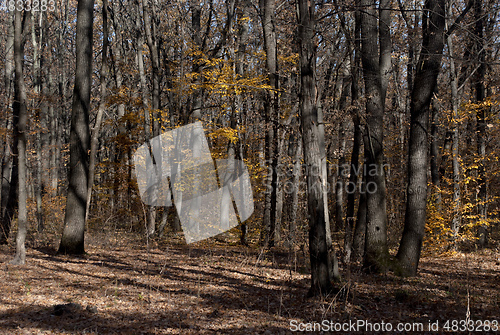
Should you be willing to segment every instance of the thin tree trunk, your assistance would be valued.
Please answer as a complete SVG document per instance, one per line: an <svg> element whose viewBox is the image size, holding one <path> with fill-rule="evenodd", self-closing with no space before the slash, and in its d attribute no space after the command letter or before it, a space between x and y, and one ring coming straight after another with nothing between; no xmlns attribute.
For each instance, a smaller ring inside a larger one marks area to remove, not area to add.
<svg viewBox="0 0 500 335"><path fill-rule="evenodd" d="M278 102L278 94L275 90L279 89L277 53L277 45L275 27L275 0L260 0L259 5L261 13L264 41L264 46L266 54L266 67L269 83L273 90L267 91L264 103L266 127L265 145L266 153L266 162L268 169L265 197L264 220L263 224L266 230L265 245L268 248L273 247L275 241L276 219L277 192L278 182L278 163L277 140L279 139L278 128L279 119Z"/></svg>
<svg viewBox="0 0 500 335"><path fill-rule="evenodd" d="M485 58L485 51L486 47L484 37L484 25L483 0L474 0L474 16L475 26L474 33L475 49L478 58L479 66L474 79L475 101L478 106L476 113L477 154L480 160L480 164L478 164L478 202L477 204L479 220L478 233L478 246L482 248L486 247L488 240L487 209L487 187L485 167L486 149L486 117L487 106L482 105L486 97L485 84L486 69Z"/></svg>
<svg viewBox="0 0 500 335"><path fill-rule="evenodd" d="M40 96L40 108L36 108L39 127L36 137L37 138L36 149L36 161L35 194L38 231L43 231L44 227L43 202L43 195L47 190L49 183L49 155L43 149L48 147L48 134L47 130L48 118L48 112L49 104L46 97L49 93L45 78L46 74L45 53L45 49L47 37L44 32L45 26L44 16L46 12L40 11L38 17L31 11L32 19L32 30L31 30L33 49L33 73L37 78L35 81L35 90Z"/></svg>
<svg viewBox="0 0 500 335"><path fill-rule="evenodd" d="M59 253L74 254L85 254L84 243L84 237L86 213L86 204L88 188L90 137L89 120L92 66L93 14L94 0L79 0L77 10L76 58L75 83L73 95L70 135L70 162L69 181L64 229L59 249Z"/></svg>
<svg viewBox="0 0 500 335"><path fill-rule="evenodd" d="M355 235L355 222L359 222L354 218L356 196L358 192L359 166L359 156L363 138L361 131L361 123L358 106L359 92L361 56L361 30L360 13L356 10L355 15L354 40L353 46L354 58L351 64L351 73L352 77L351 84L351 104L354 108L352 112L352 117L354 126L353 145L351 156L350 173L349 181L347 189L348 190L347 201L345 234L344 247L344 263L349 264L353 251L364 245L359 241L362 237L364 241L364 232L362 236ZM361 200L358 206L358 213L361 208ZM354 238L358 239L358 243L354 244ZM363 213L363 221L366 217L366 213ZM361 227L365 232L365 224Z"/></svg>
<svg viewBox="0 0 500 335"><path fill-rule="evenodd" d="M138 0L138 14L136 18L137 48L137 59L141 88L142 98L144 113L144 141L148 143L153 136L151 131L152 127L151 114L148 95L147 92L147 83L144 65L143 52L143 45L144 41L141 26L141 11L143 14L143 19L148 18L149 23L149 16L144 11L144 0ZM156 209L152 206L147 206L146 215L146 233L148 237L153 235L155 231ZM155 49L155 44L151 41L151 48Z"/></svg>
<svg viewBox="0 0 500 335"><path fill-rule="evenodd" d="M353 259L356 261L363 257L363 253L365 249L364 246L366 238L366 228L367 212L366 189L366 177L365 168L363 164L363 172L360 189L360 196L356 221L356 223L353 240Z"/></svg>
<svg viewBox="0 0 500 335"><path fill-rule="evenodd" d="M344 246L344 261L347 265L350 262L353 249L353 240L355 217L354 218L355 206L355 201L358 188L359 170L360 165L359 162L359 157L362 140L359 117L356 115L353 117L354 125L353 146L351 155L351 159L349 181L346 188L347 194L346 224ZM358 205L358 211L360 210Z"/></svg>
<svg viewBox="0 0 500 335"><path fill-rule="evenodd" d="M293 247L296 241L297 219L297 214L299 201L300 181L302 173L302 166L301 162L302 156L302 140L299 133L296 140L294 145L296 146L292 173L293 177L291 199L291 211L289 225L290 237L289 235L290 245Z"/></svg>
<svg viewBox="0 0 500 335"><path fill-rule="evenodd" d="M161 131L160 125L161 123L160 100L160 65L158 48L158 44L156 36L156 17L153 3L151 10L147 0L140 0L144 23L144 29L146 40L149 50L151 59L152 71L152 106L154 118L152 123L153 129L153 136L159 136Z"/></svg>
<svg viewBox="0 0 500 335"><path fill-rule="evenodd" d="M27 112L27 101L23 70L24 50L24 33L23 20L27 20L27 12L24 12L24 19L21 11L15 10L14 49L15 75L14 89L15 93L13 108L14 116L14 136L18 138L17 145L17 157L16 157L18 169L18 193L18 229L16 239L16 254L11 264L21 265L25 263L26 256L25 241L27 233L28 224L27 217L27 187L26 180L27 176L26 159L26 134Z"/></svg>
<svg viewBox="0 0 500 335"><path fill-rule="evenodd" d="M434 200L439 209L441 203L441 199L440 180L438 164L439 149L438 138L438 121L437 123L438 112L437 108L433 106L431 109L431 115L430 150L430 160L431 180L434 187L433 191L435 199Z"/></svg>
<svg viewBox="0 0 500 335"><path fill-rule="evenodd" d="M326 236L327 246L330 251L333 252L333 243L332 238L330 216L328 198L328 171L326 143L325 139L324 118L323 108L322 106L321 99L318 98L316 102L316 107L318 116L319 146L320 150L321 168L320 172L321 178L323 197L324 209L325 213L324 214L326 226ZM319 97L322 95L318 93L317 96Z"/></svg>
<svg viewBox="0 0 500 335"><path fill-rule="evenodd" d="M250 4L245 0L240 4L241 12L241 19L239 20L238 31L238 49L236 53L236 74L238 78L243 78L245 71L245 60L246 46L248 42L249 28L249 14ZM235 98L235 103L236 109L239 113L238 117L241 119L242 115L245 113L244 109L244 105L242 101L242 97L239 93ZM242 245L247 245L246 236L247 238L247 225L245 222L241 222L240 227L241 234L240 235L240 241ZM243 147L242 139L239 135L238 143L239 147L238 153L241 160L246 156Z"/></svg>
<svg viewBox="0 0 500 335"><path fill-rule="evenodd" d="M461 219L460 208L461 204L460 187L459 149L458 118L459 118L458 111L459 105L458 82L458 78L454 55L454 48L451 36L447 36L446 43L447 41L447 46L450 57L450 78L451 94L452 116L452 144L451 148L452 152L453 182L453 190L452 203L454 204L453 215L451 226L454 242L454 249L458 250L458 235L461 223ZM448 7L448 16L451 17L451 12L452 8L450 4Z"/></svg>
<svg viewBox="0 0 500 335"><path fill-rule="evenodd" d="M348 121L344 120L339 124L339 155L335 188L335 231L339 231L342 229L344 221L344 192L346 184L345 181L345 167L346 161L345 157L346 145L346 130L348 126ZM351 82L347 79L349 74L345 72L342 92L340 100L340 110L344 111L347 107L347 98L349 94L351 86Z"/></svg>
<svg viewBox="0 0 500 335"><path fill-rule="evenodd" d="M103 0L102 8L103 32L103 41L100 80L100 92L101 96L96 118L95 124L93 128L91 136L88 179L88 187L86 203L86 222L88 219L89 211L91 200L95 174L95 170L97 150L99 135L104 112L106 107L107 86L108 66L108 61L107 57L109 41L108 40L108 0Z"/></svg>

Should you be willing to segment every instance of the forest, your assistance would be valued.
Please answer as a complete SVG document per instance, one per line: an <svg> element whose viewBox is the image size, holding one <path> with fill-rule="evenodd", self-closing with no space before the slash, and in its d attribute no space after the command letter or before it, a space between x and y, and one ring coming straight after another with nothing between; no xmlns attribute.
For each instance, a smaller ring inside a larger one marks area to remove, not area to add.
<svg viewBox="0 0 500 335"><path fill-rule="evenodd" d="M221 334L354 333L383 334L500 333L500 3L492 0L0 0L0 197L0 332L6 334Z"/></svg>

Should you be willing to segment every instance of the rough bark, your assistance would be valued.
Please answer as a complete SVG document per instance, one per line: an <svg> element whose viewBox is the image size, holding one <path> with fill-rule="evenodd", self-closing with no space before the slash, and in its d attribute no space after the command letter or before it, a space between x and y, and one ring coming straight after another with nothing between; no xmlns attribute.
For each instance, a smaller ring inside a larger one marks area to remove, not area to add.
<svg viewBox="0 0 500 335"><path fill-rule="evenodd" d="M86 222L88 217L91 200L95 174L96 159L99 135L104 112L106 108L107 83L108 69L108 59L107 55L108 51L108 0L103 0L102 9L103 31L103 40L101 64L100 83L100 93L101 95L95 123L92 131L90 143L89 168L88 181L88 187L86 203Z"/></svg>
<svg viewBox="0 0 500 335"><path fill-rule="evenodd" d="M6 122L6 133L4 139L1 173L0 210L0 244L6 244L9 236L13 214L17 203L16 199L17 179L17 167L14 163L15 152L17 152L17 140L13 138L11 133L12 129L12 118L10 115ZM6 53L4 79L5 90L7 97L7 103L9 103L11 95L14 70L14 12L8 14L8 23L7 40L5 45Z"/></svg>
<svg viewBox="0 0 500 335"><path fill-rule="evenodd" d="M359 156L362 143L361 123L358 106L359 93L360 73L359 69L361 64L361 38L360 33L361 29L360 22L360 15L357 11L355 15L354 40L353 47L354 56L351 65L351 105L353 109L351 111L354 127L353 142L353 146L351 154L351 158L349 184L349 191L347 196L346 213L345 237L344 242L344 261L347 265L350 261L355 246L359 249L362 245L359 241L362 237L364 240L364 232L362 236L354 235L358 240L358 244L354 245L354 241L353 237L355 227L355 206L356 196L358 192L359 166ZM361 209L361 200L358 207L358 213ZM361 230L365 231L365 226L363 225ZM362 213L364 219L366 217L365 213Z"/></svg>
<svg viewBox="0 0 500 335"><path fill-rule="evenodd" d="M302 135L306 172L309 225L309 245L311 269L311 282L310 295L327 294L332 291L333 271L331 257L335 257L328 250L326 235L326 227L323 194L323 186L321 178L321 163L317 105L315 99L317 99L315 73L316 64L315 35L315 21L314 4L306 0L298 0L298 25L299 57L301 86L299 103L302 123ZM335 279L340 277L337 271Z"/></svg>
<svg viewBox="0 0 500 335"><path fill-rule="evenodd" d="M75 86L74 86L70 134L70 158L69 181L63 234L59 248L59 253L72 254L81 254L85 253L84 244L84 237L86 213L86 204L88 188L89 160L90 139L89 118L92 68L93 14L94 0L79 0L77 10L76 55Z"/></svg>
<svg viewBox="0 0 500 335"><path fill-rule="evenodd" d="M355 228L353 240L353 250L352 252L353 256L353 260L357 261L363 257L365 241L366 229L367 212L366 191L366 174L363 174L362 177L359 202Z"/></svg>
<svg viewBox="0 0 500 335"><path fill-rule="evenodd" d="M21 265L25 263L26 256L25 241L27 233L28 224L27 217L27 187L26 180L27 176L26 155L26 137L27 109L27 102L26 89L24 79L23 63L24 57L24 39L23 24L27 18L26 12L24 12L24 19L21 11L16 10L14 16L15 16L14 41L14 61L15 65L14 98L13 108L14 118L14 135L17 139L17 157L14 159L17 160L18 172L17 192L18 200L18 229L16 239L16 254L11 264Z"/></svg>
<svg viewBox="0 0 500 335"><path fill-rule="evenodd" d="M268 73L268 80L272 90L266 91L264 103L266 127L265 143L266 151L266 163L268 166L268 173L266 185L264 216L264 220L263 224L266 231L266 235L264 245L268 248L274 246L275 239L278 178L278 163L277 140L279 139L278 130L279 115L278 108L278 94L275 90L279 89L277 53L277 45L275 27L275 0L260 0L259 4L261 13L264 41L264 46L266 54L266 69Z"/></svg>
<svg viewBox="0 0 500 335"><path fill-rule="evenodd" d="M398 264L396 272L402 275L412 276L416 275L417 271L425 228L427 195L428 148L429 110L432 97L437 81L440 67L444 43L445 11L445 0L426 0L424 9L422 27L423 33L422 48L417 66L410 107L411 119L409 145L407 199L404 230L397 256Z"/></svg>
<svg viewBox="0 0 500 335"><path fill-rule="evenodd" d="M43 22L44 11L38 13L38 18L35 14L35 12L31 12L31 33L33 49L33 60L32 69L34 78L33 83L35 94L41 97L39 100L40 108L36 108L36 115L39 126L39 130L36 135L36 160L34 168L35 172L35 182L34 189L36 205L37 227L39 232L43 231L44 225L44 220L42 206L42 191L46 188L47 182L46 171L48 171L48 160L43 158L42 147L46 147L46 140L47 136L45 132L47 122L46 118L48 110L47 103L41 96L47 94L46 89L44 84L42 66L44 65L43 52L44 45Z"/></svg>
<svg viewBox="0 0 500 335"><path fill-rule="evenodd" d="M388 269L389 259L387 240L386 186L385 181L383 143L384 133L384 115L385 99L390 65L391 45L389 30L390 24L388 10L379 9L379 22L377 26L377 12L371 0L360 0L359 4L365 9L361 12L361 54L365 86L366 108L366 123L364 137L364 146L367 172L366 177L366 188L371 190L366 192L366 227L364 260L363 267L367 272L384 272ZM379 8L388 8L390 1L382 1Z"/></svg>

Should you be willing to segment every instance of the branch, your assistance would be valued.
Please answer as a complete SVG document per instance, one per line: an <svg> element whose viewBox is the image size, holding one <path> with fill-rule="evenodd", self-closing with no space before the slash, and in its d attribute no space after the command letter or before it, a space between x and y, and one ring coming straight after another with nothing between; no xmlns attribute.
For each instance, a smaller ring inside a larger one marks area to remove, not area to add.
<svg viewBox="0 0 500 335"><path fill-rule="evenodd" d="M475 0L469 0L466 7L461 14L457 18L451 26L445 33L445 39L450 35L457 29L459 24L462 22L466 15L472 7L473 5L473 1Z"/></svg>

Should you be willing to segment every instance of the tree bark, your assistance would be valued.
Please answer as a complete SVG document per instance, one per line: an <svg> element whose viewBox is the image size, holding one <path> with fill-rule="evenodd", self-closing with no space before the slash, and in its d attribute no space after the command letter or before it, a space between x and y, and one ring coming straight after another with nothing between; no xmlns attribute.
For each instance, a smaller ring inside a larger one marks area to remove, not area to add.
<svg viewBox="0 0 500 335"><path fill-rule="evenodd" d="M13 121L11 115L6 121L6 131L3 151L1 175L0 208L0 244L6 244L10 233L12 219L17 202L15 198L17 190L17 165L13 163L17 150L17 140L11 134ZM8 24L7 39L5 47L6 51L4 84L7 98L7 104L9 104L11 95L14 70L14 13L9 11L8 20Z"/></svg>
<svg viewBox="0 0 500 335"><path fill-rule="evenodd" d="M426 0L424 10L422 26L423 33L422 48L417 67L410 105L411 119L409 145L407 198L404 230L397 256L398 264L396 271L399 275L416 276L425 228L427 196L428 146L429 112L432 95L435 89L439 72L444 43L445 11L445 0Z"/></svg>
<svg viewBox="0 0 500 335"><path fill-rule="evenodd" d="M272 89L266 92L264 104L266 127L265 143L266 153L266 163L268 166L268 172L266 184L264 216L264 220L263 224L266 230L265 245L268 248L273 247L275 240L277 197L278 179L278 161L277 142L279 138L278 132L279 114L278 92L276 92L279 88L277 53L277 45L275 27L275 0L260 0L259 5L261 13L264 41L264 46L266 54L266 69L268 73L268 81Z"/></svg>
<svg viewBox="0 0 500 335"><path fill-rule="evenodd" d="M448 35L446 39L447 47L450 58L450 80L451 94L452 116L452 143L451 147L452 155L453 181L453 191L452 202L454 205L451 227L454 241L453 249L458 250L458 236L461 223L461 218L460 209L461 205L460 186L460 175L459 152L459 137L458 128L459 116L458 111L459 105L458 76L455 62L454 47L452 41L452 36ZM452 8L450 4L448 7L448 17L451 17ZM438 176L438 184L442 176ZM433 144L435 143L435 139L433 139Z"/></svg>
<svg viewBox="0 0 500 335"><path fill-rule="evenodd" d="M70 160L69 181L67 197L64 229L58 252L68 254L85 254L84 243L84 237L86 213L86 204L88 188L90 136L89 121L92 66L93 14L94 0L79 0L77 10L76 57L75 84L73 94L73 99L70 134Z"/></svg>
<svg viewBox="0 0 500 335"><path fill-rule="evenodd" d="M475 25L474 32L475 49L477 56L479 67L476 73L473 84L475 93L475 101L478 106L476 112L477 153L480 160L478 167L478 188L477 197L478 219L479 223L478 228L478 246L482 248L486 247L488 240L487 207L487 187L485 166L486 150L486 125L487 111L488 107L483 105L486 98L485 81L486 72L485 53L486 48L484 36L484 25L483 0L474 0L473 8Z"/></svg>
<svg viewBox="0 0 500 335"><path fill-rule="evenodd" d="M364 246L366 238L366 228L367 212L366 189L366 174L367 173L363 172L361 183L360 190L360 195L357 215L355 228L353 240L353 259L357 260L362 258L365 249ZM363 170L364 172L364 164L363 166Z"/></svg>
<svg viewBox="0 0 500 335"><path fill-rule="evenodd" d="M102 9L103 31L103 40L101 64L100 83L100 92L101 96L96 118L95 124L92 131L90 143L89 168L88 181L88 187L86 203L86 217L85 221L87 221L88 217L91 200L95 174L95 168L99 134L104 113L106 106L107 87L108 65L108 61L107 57L109 40L108 42L108 0L103 0Z"/></svg>
<svg viewBox="0 0 500 335"><path fill-rule="evenodd" d="M390 18L389 11L390 1L381 1L379 11L379 23L377 27L377 12L371 0L360 0L359 4L364 8L361 14L361 54L365 86L366 108L367 113L364 139L366 178L366 227L364 260L363 267L367 272L384 272L388 269L389 259L387 240L386 186L385 181L383 143L384 133L384 117L385 97L387 88L390 65L391 48L390 33Z"/></svg>
<svg viewBox="0 0 500 335"><path fill-rule="evenodd" d="M18 197L18 229L16 239L16 254L11 263L18 265L25 264L26 255L25 242L28 227L27 214L27 187L26 180L27 176L26 157L26 135L27 111L27 100L23 69L24 53L24 27L23 23L26 23L27 17L27 12L24 12L24 19L21 11L16 9L15 13L14 44L14 61L15 65L14 100L13 106L14 118L14 135L17 139L17 157L16 157L18 169L18 189L17 193Z"/></svg>
<svg viewBox="0 0 500 335"><path fill-rule="evenodd" d="M306 0L297 0L299 54L301 85L299 101L302 124L302 135L304 155L306 168L309 224L309 245L311 268L311 287L308 295L328 294L333 290L332 280L340 278L338 271L332 276L333 271L331 257L336 257L329 252L327 244L325 214L323 195L323 185L321 175L321 163L317 104L315 72L316 68L315 33L315 13L314 4Z"/></svg>
<svg viewBox="0 0 500 335"><path fill-rule="evenodd" d="M363 138L361 130L361 123L358 106L359 92L360 73L359 69L361 64L361 30L360 13L355 11L354 43L352 43L352 47L354 54L351 64L351 105L353 109L351 112L354 126L353 145L351 156L350 172L347 196L345 233L344 246L344 263L349 264L353 251L365 246L361 242L364 238L364 234L356 235L355 227L358 227L358 220L355 220L355 206L356 196L358 192L359 168L359 156ZM362 214L364 224L365 222L366 214L364 210ZM358 213L361 209L361 198L358 205ZM364 232L365 230L365 224L359 227ZM356 244L354 239L359 240ZM360 254L360 250L356 250Z"/></svg>

